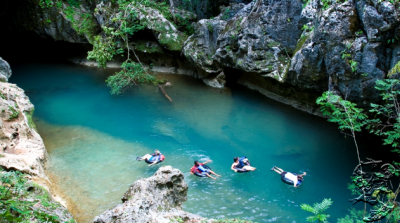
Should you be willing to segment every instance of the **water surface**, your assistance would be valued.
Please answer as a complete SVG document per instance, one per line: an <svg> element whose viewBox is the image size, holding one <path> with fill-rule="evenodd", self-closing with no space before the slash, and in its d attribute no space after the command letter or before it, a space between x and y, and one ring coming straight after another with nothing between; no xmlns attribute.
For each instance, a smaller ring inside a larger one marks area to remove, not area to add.
<svg viewBox="0 0 400 223"><path fill-rule="evenodd" d="M333 223L339 217L343 217L351 206L347 200L352 197L346 187L353 169L358 162L352 139L345 139L335 125L328 123L323 119L304 113L269 99L256 92L242 88L221 90L206 86L200 81L186 76L162 75L174 84L166 90L173 100L172 104L152 85L141 86L130 90L118 97L110 95L104 79L113 71L65 64L13 64L13 75L10 81L23 88L36 108L34 119L49 153L47 172L69 201L75 218L80 222L90 222L97 215L121 202L120 198L135 180L151 176L159 167L149 167L135 158L158 149L167 156L162 165L170 165L183 171L189 187L188 200L183 207L187 211L211 218L239 218L262 222L304 222L308 214L300 209L299 204L320 202L324 198L333 198L334 204L329 211ZM275 165L292 172L308 172L302 187L294 188L282 183L278 174L269 170ZM209 159L214 160L210 167L223 177L217 180L198 178L189 174L189 170L195 160L205 161ZM248 156L257 171L240 175L230 170L233 156Z"/></svg>

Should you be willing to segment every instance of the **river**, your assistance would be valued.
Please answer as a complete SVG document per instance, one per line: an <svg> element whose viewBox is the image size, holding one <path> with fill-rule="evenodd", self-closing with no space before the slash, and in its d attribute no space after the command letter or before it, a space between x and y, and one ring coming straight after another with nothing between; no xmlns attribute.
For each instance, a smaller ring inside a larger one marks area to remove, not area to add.
<svg viewBox="0 0 400 223"><path fill-rule="evenodd" d="M46 170L51 179L69 202L72 213L79 223L90 222L97 215L121 202L122 195L135 180L151 176L162 165L170 165L183 171L189 187L188 200L184 205L184 210L211 218L236 218L247 219L257 222L306 222L307 213L299 208L302 203L312 204L331 197L334 202L329 211L332 221L344 216L352 206L348 201L352 196L347 188L352 171L358 163L353 140L340 133L335 124L329 123L324 119L307 114L267 98L257 92L241 87L230 89L214 89L191 77L168 74L158 74L170 81L174 86L165 89L174 102L169 102L154 85L143 85L131 89L119 96L111 96L105 82L106 77L116 71L85 67L63 63L25 63L12 65L13 75L10 80L25 90L36 109L34 119L39 132L43 138L49 154ZM188 173L194 160L205 161L209 159L213 161L210 165L216 173L223 175L217 180L199 178ZM278 175L270 170L274 165L293 172L307 172L304 183L298 188L284 184ZM247 156L257 171L241 174L233 172L230 168L234 156ZM158 148L167 158L159 166L149 167L143 162L136 161L135 157L150 153ZM369 146L361 144L361 149Z"/></svg>

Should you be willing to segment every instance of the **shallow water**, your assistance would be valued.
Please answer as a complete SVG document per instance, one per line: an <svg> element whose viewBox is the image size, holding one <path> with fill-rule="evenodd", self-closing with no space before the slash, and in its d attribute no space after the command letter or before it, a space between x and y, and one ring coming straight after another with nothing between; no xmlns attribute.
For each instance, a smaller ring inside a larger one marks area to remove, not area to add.
<svg viewBox="0 0 400 223"><path fill-rule="evenodd" d="M300 209L299 204L320 202L324 198L333 198L334 204L329 210L333 222L346 214L351 205L347 200L352 197L346 187L353 169L357 163L356 153L352 139L345 139L334 124L327 123L324 119L312 116L276 102L248 89L219 90L204 85L201 81L186 76L162 75L174 84L166 90L173 100L172 104L153 86L142 86L132 89L119 97L111 96L104 82L111 71L65 64L12 64L13 75L10 81L23 88L36 108L34 118L37 127L45 142L49 155L47 170L52 179L70 202L74 216L80 222L90 222L97 215L121 202L120 198L135 180L151 176L159 167L147 167L144 162L135 161L136 157L152 152L156 148L167 156L162 165L170 165L183 171L189 187L188 200L183 207L187 211L211 218L239 218L262 222L304 222L308 214ZM297 189L282 183L278 174L269 170L275 165L292 172L308 172L303 185ZM189 174L189 170L195 160L205 161L212 158L211 168L223 176L217 180L198 178ZM245 155L258 170L240 175L230 170L233 156Z"/></svg>

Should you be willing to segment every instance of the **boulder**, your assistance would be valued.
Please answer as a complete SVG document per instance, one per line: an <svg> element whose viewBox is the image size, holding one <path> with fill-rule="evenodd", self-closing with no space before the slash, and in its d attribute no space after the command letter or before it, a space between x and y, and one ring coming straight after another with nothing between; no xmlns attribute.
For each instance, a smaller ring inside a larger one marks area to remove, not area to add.
<svg viewBox="0 0 400 223"><path fill-rule="evenodd" d="M159 168L157 172L153 176L146 179L141 179L132 184L122 198L123 203L116 206L95 217L94 222L97 223L106 223L145 222L167 223L177 221L204 222L208 222L210 221L197 215L188 213L182 210L182 205L187 199L188 186L184 180L184 175L180 170L172 168L171 166L164 166Z"/></svg>

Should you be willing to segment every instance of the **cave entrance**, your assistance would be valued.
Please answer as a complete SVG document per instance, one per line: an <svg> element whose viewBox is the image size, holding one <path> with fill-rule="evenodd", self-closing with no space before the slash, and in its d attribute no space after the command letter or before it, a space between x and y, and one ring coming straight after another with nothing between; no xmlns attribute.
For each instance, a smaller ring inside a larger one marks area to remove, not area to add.
<svg viewBox="0 0 400 223"><path fill-rule="evenodd" d="M226 79L226 86L231 87L237 87L238 85L237 81L238 81L241 76L243 75L243 71L238 69L232 68L224 68L224 72Z"/></svg>

